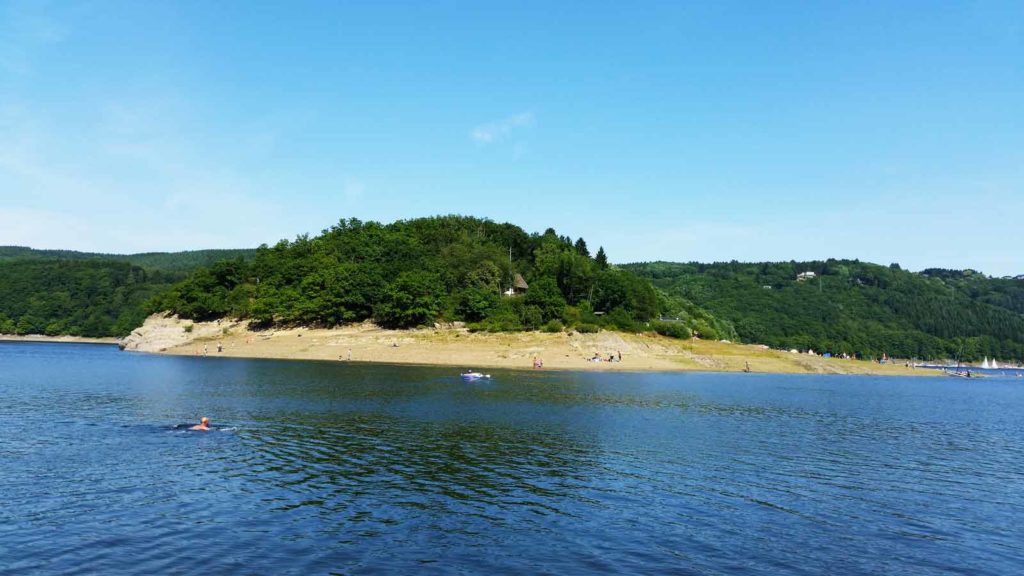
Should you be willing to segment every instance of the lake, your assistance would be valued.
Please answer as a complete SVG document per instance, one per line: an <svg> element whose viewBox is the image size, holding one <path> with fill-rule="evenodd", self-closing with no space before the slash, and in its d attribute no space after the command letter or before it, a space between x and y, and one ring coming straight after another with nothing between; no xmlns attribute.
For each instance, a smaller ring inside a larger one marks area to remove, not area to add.
<svg viewBox="0 0 1024 576"><path fill-rule="evenodd" d="M492 381L465 383L449 368L155 356L120 352L113 346L0 342L0 571L11 574L176 573L230 574L523 573L576 574L1008 574L1024 572L1024 379L901 378L738 374L620 374L491 371ZM219 430L205 433L186 430L205 414Z"/></svg>

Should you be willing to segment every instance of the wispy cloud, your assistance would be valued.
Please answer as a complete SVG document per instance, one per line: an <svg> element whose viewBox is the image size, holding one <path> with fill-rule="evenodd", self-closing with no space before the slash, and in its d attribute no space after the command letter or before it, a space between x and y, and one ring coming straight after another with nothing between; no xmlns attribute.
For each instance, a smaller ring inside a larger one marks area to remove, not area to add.
<svg viewBox="0 0 1024 576"><path fill-rule="evenodd" d="M530 126L534 124L535 118L533 112L523 112L500 120L486 123L477 126L471 131L470 136L477 144L485 145L501 141L507 137L517 128Z"/></svg>

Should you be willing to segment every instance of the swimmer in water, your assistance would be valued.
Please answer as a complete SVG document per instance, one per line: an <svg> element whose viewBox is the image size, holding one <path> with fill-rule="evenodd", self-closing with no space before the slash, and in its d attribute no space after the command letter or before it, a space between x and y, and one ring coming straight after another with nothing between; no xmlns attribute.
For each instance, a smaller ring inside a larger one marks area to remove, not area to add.
<svg viewBox="0 0 1024 576"><path fill-rule="evenodd" d="M204 415L201 419L200 423L190 428L191 430L210 431L209 422L209 418Z"/></svg>

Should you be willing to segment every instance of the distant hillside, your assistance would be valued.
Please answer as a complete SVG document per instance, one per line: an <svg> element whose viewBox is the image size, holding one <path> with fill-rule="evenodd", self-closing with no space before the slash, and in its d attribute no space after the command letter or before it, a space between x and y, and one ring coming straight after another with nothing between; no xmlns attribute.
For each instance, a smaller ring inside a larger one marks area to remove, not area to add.
<svg viewBox="0 0 1024 576"><path fill-rule="evenodd" d="M151 253L127 255L98 254L63 250L35 250L28 247L0 247L0 334L29 334L70 335L96 337L124 336L141 323L151 310L148 304L152 299L186 277L191 271L228 259L243 259L252 257L256 250L206 250L172 253Z"/></svg>
<svg viewBox="0 0 1024 576"><path fill-rule="evenodd" d="M671 336L689 337L691 329L731 336L732 328L683 298L666 296L630 272L609 265L602 248L592 255L584 240L557 235L553 229L531 234L511 224L460 216L442 216L383 224L345 220L315 238L305 236L252 250L205 250L196 252L114 255L7 247L0 250L0 332L119 336L133 329L150 311L170 311L190 319L209 319L227 316L251 319L255 325L293 325L330 326L371 319L384 326L400 328L463 320L474 330L509 331L532 329L596 331L603 327L632 331L654 330Z"/></svg>
<svg viewBox="0 0 1024 576"><path fill-rule="evenodd" d="M179 276L151 272L124 262L105 260L39 260L23 259L0 262L0 334L28 334L69 335L93 337L123 336L140 324L148 314L147 301L168 288Z"/></svg>
<svg viewBox="0 0 1024 576"><path fill-rule="evenodd" d="M0 246L0 262L19 260L100 260L124 262L151 270L160 270L166 272L187 272L225 260L240 258L248 259L254 256L256 249L215 249L175 252L156 252L125 255L82 252L66 250L43 250L14 246Z"/></svg>
<svg viewBox="0 0 1024 576"><path fill-rule="evenodd" d="M917 274L905 271L894 265L888 267L848 260L831 260L811 262L686 264L659 262L624 265L668 294L688 299L721 320L731 322L741 340L781 348L855 354L867 357L891 356L925 358L962 358L973 362L985 356L1018 361L1024 358L1024 281L990 278L976 272L932 269Z"/></svg>

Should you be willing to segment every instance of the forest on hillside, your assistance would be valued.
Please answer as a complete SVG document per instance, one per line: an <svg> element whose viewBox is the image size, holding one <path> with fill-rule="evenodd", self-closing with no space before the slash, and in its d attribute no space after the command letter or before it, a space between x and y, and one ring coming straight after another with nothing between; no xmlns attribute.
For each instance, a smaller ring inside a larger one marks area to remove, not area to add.
<svg viewBox="0 0 1024 576"><path fill-rule="evenodd" d="M150 271L124 262L105 260L26 260L0 261L0 334L23 334L70 335L92 337L124 336L141 324L150 311L149 304L153 298L183 278L184 274L169 274L158 271Z"/></svg>
<svg viewBox="0 0 1024 576"><path fill-rule="evenodd" d="M634 264L624 267L643 277L668 294L687 299L733 325L741 341L766 344L775 348L809 350L876 358L885 355L910 358L961 358L966 361L977 361L986 356L1015 361L1024 360L1024 281L1013 279L992 279L974 271L928 270L918 274L903 270L897 265L883 266L846 259L809 262L688 264L659 262Z"/></svg>
<svg viewBox="0 0 1024 576"><path fill-rule="evenodd" d="M0 333L99 336L124 336L154 312L170 312L195 320L233 317L249 319L255 327L301 325L329 327L369 319L387 327L404 328L460 321L473 330L500 331L537 330L595 330L652 331L676 337L738 340L784 349L811 350L864 357L957 358L973 362L985 356L1014 361L1024 360L1024 279L992 278L971 270L928 269L919 273L852 260L763 263L647 263L613 266L602 248L592 254L584 239L561 236L553 229L531 234L512 224L461 216L442 216L389 223L343 220L313 238L307 235L250 250L208 250L178 253L109 255L0 246Z"/></svg>
<svg viewBox="0 0 1024 576"><path fill-rule="evenodd" d="M0 263L15 261L31 261L94 260L123 262L149 270L156 270L167 273L182 273L189 272L199 267L212 265L222 260L241 258L251 258L255 251L254 249L214 249L172 252L154 252L130 254L126 255L82 252L70 250L43 250L17 246L0 246Z"/></svg>
<svg viewBox="0 0 1024 576"><path fill-rule="evenodd" d="M289 325L332 326L371 319L385 327L406 328L463 320L473 330L506 331L539 329L593 331L606 327L632 331L650 330L685 338L696 325L712 330L716 320L682 299L667 297L629 271L610 266L602 247L593 256L584 240L560 236L552 229L533 235L512 224L461 216L444 216L394 222L390 224L344 220L315 237L304 236L258 248L251 260L228 260L200 270L164 294L155 306L197 321L226 316L251 319L256 326ZM671 321L658 320L664 313L673 317Z"/></svg>

